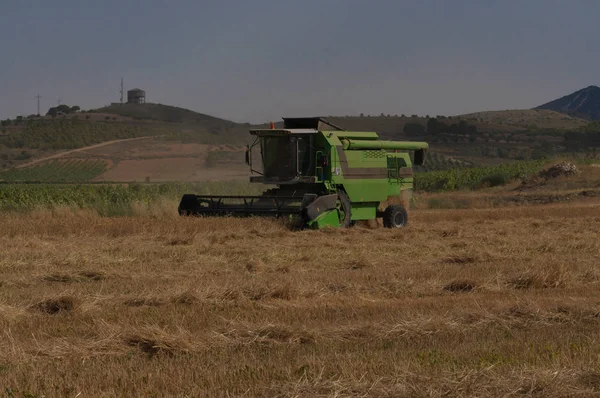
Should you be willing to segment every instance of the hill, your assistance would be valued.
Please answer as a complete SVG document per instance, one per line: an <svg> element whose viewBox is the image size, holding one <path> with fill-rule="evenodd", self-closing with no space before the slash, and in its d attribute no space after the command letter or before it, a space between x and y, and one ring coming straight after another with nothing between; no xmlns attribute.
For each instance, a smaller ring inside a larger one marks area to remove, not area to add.
<svg viewBox="0 0 600 398"><path fill-rule="evenodd" d="M325 117L330 121L347 129L361 131L376 131L386 135L398 136L403 134L406 124L419 124L426 126L430 118L442 121L448 124L457 124L461 122L474 126L479 133L514 133L530 131L551 130L559 130L563 131L579 129L587 125L589 121L550 110L539 110L517 109L515 110L487 111L451 116L429 116L421 117L416 115L408 116L393 116L389 115L367 116Z"/></svg>
<svg viewBox="0 0 600 398"><path fill-rule="evenodd" d="M590 120L600 120L600 87L591 85L585 88L547 103L539 106L534 109L544 109L551 110L577 117Z"/></svg>
<svg viewBox="0 0 600 398"><path fill-rule="evenodd" d="M234 129L240 130L248 126L227 120L200 113L188 109L162 104L146 103L144 104L116 104L89 111L93 113L103 113L131 118L135 120L143 120L170 123L178 123L200 125L210 130L228 131Z"/></svg>
<svg viewBox="0 0 600 398"><path fill-rule="evenodd" d="M409 140L426 141L430 143L431 148L445 157L472 164L485 165L498 164L510 159L517 160L536 159L546 156L552 156L565 151L568 146L564 134L587 126L588 122L556 112L544 110L514 110L509 111L485 112L456 116L419 117L415 115L409 116L369 116L325 117L330 121L346 130L365 131L377 131L383 139L394 140Z"/></svg>
<svg viewBox="0 0 600 398"><path fill-rule="evenodd" d="M0 171L5 170L4 179L17 180L36 178L46 180L55 179L55 171L76 169L80 163L89 166L90 172L77 174L77 180L98 178L118 181L160 181L179 179L187 181L212 179L219 175L217 169L225 164L237 178L247 171L241 162L243 158L243 146L253 139L248 133L249 128L268 128L268 125L243 124L169 105L148 103L144 104L116 104L93 110L52 116L19 118L3 122L0 138ZM512 160L537 159L571 151L583 151L597 145L589 140L588 121L550 110L537 109L480 112L456 116L417 116L367 115L338 117L330 116L325 118L347 130L362 131L377 131L383 139L427 141L432 145L427 170L444 169L469 165L493 165ZM148 141L135 141L127 145L152 145L164 140L163 149L149 148L134 154L123 143L104 147L108 153L96 154L87 150L65 156L72 151L114 141L123 141L155 137ZM37 163L34 171L30 162L46 158L44 163ZM8 171L28 164L28 170ZM215 150L211 148L224 145L231 149Z"/></svg>
<svg viewBox="0 0 600 398"><path fill-rule="evenodd" d="M142 137L158 136L165 137L172 142L206 144L223 144L242 145L249 141L248 130L251 125L238 123L180 108L161 104L125 104L115 105L93 110L64 115L26 118L19 117L13 120L3 121L0 137L0 170L21 165L35 159L51 156L65 150L71 150L110 141Z"/></svg>

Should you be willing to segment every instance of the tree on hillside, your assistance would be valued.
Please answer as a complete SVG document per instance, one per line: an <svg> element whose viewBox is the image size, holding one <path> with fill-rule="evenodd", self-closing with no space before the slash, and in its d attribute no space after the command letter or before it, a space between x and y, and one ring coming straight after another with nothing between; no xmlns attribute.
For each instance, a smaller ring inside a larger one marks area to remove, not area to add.
<svg viewBox="0 0 600 398"><path fill-rule="evenodd" d="M431 118L427 120L427 132L431 135L437 135L441 133L445 132L448 126L434 118Z"/></svg>
<svg viewBox="0 0 600 398"><path fill-rule="evenodd" d="M580 129L581 130L587 133L595 133L600 132L600 122L596 121L597 122L591 122L587 124L587 125Z"/></svg>
<svg viewBox="0 0 600 398"><path fill-rule="evenodd" d="M434 118L430 118L427 122L427 131L429 134L434 136L442 134L462 135L477 134L477 129L475 125L470 125L466 120L462 120L458 123L453 123L449 125Z"/></svg>
<svg viewBox="0 0 600 398"><path fill-rule="evenodd" d="M56 107L51 107L48 111L46 115L47 116L52 116L50 117L55 118L57 116L58 112Z"/></svg>
<svg viewBox="0 0 600 398"><path fill-rule="evenodd" d="M408 123L404 125L404 127L403 131L408 135L415 136L419 136L425 133L425 126L419 123Z"/></svg>
<svg viewBox="0 0 600 398"><path fill-rule="evenodd" d="M71 106L64 104L62 104L56 107L51 107L48 111L46 115L48 116L52 116L54 119L57 115L62 114L69 114L78 112L80 109L80 107L76 105L75 106Z"/></svg>
<svg viewBox="0 0 600 398"><path fill-rule="evenodd" d="M70 113L71 109L71 107L65 104L62 104L56 107L57 112L66 114Z"/></svg>

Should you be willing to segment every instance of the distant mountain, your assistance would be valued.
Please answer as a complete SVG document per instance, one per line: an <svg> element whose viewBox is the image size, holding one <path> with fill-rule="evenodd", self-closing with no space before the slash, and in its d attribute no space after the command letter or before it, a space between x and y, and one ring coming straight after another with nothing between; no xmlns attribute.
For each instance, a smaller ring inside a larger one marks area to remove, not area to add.
<svg viewBox="0 0 600 398"><path fill-rule="evenodd" d="M593 85L537 107L534 109L545 109L552 110L573 116L590 120L600 120L600 87L594 86Z"/></svg>

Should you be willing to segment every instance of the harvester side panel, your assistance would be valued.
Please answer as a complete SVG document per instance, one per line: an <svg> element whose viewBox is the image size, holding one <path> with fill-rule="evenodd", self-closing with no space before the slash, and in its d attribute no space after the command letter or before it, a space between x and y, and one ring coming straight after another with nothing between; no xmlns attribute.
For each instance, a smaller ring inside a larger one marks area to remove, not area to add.
<svg viewBox="0 0 600 398"><path fill-rule="evenodd" d="M388 175L387 161L385 157L365 161L364 151L344 151L341 146L336 146L335 150L338 160L339 173L334 178L335 183L343 186L349 197L352 202L379 202L386 199L387 195Z"/></svg>
<svg viewBox="0 0 600 398"><path fill-rule="evenodd" d="M390 196L401 196L403 191L412 189L413 184L413 172L409 154L405 153L389 152L377 145L364 149L344 149L343 141L348 138L338 136L345 133L337 133L333 135L323 134L329 145L331 164L331 185L345 191L352 202L352 220L366 220L375 218L381 202L387 201ZM375 143L370 135L363 133L357 133L356 138L364 134L366 141ZM406 146L413 148L421 144L410 143Z"/></svg>

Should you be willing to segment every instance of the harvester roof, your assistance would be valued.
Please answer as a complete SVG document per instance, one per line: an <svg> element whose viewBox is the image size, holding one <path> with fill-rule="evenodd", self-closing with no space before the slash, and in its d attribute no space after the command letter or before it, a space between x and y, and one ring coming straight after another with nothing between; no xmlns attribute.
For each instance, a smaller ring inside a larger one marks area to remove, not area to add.
<svg viewBox="0 0 600 398"><path fill-rule="evenodd" d="M249 131L251 135L281 135L302 134L314 134L318 133L318 130L312 129L253 129Z"/></svg>
<svg viewBox="0 0 600 398"><path fill-rule="evenodd" d="M284 128L295 129L314 129L320 131L344 131L345 129L335 125L327 120L321 117L303 117L299 118L283 118L284 122Z"/></svg>

